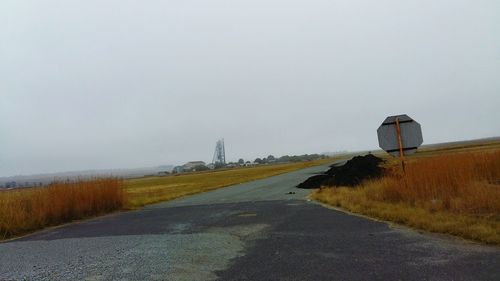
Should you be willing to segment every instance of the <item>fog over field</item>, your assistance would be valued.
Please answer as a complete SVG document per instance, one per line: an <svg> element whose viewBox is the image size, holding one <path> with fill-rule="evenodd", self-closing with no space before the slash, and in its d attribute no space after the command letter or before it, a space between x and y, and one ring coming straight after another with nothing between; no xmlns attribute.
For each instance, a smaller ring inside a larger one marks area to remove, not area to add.
<svg viewBox="0 0 500 281"><path fill-rule="evenodd" d="M500 1L415 0L405 1L342 0L338 1L273 0L231 1L126 1L122 0L52 1L1 0L0 6L0 176L76 170L146 167L168 164L178 164L193 160L211 161L216 140L225 137L227 160L234 161L241 157L250 160L270 154L276 155L314 153L329 151L374 149L378 146L376 129L387 115L407 113L421 123L425 143L432 143L500 136Z"/></svg>

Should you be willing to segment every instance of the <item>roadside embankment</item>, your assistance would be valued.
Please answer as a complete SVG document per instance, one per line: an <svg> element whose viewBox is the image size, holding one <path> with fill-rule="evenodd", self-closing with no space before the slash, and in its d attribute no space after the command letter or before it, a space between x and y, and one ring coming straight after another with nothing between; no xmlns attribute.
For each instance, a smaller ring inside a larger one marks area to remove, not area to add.
<svg viewBox="0 0 500 281"><path fill-rule="evenodd" d="M381 166L383 170L383 177L369 179L362 182L354 188L340 186L318 189L310 197L324 203L358 213L384 220L392 221L428 231L444 233L493 244L500 244L500 149L491 151L434 154L424 157L409 157L406 166L406 173L403 173L398 161L392 160ZM322 187L333 186L327 184Z"/></svg>

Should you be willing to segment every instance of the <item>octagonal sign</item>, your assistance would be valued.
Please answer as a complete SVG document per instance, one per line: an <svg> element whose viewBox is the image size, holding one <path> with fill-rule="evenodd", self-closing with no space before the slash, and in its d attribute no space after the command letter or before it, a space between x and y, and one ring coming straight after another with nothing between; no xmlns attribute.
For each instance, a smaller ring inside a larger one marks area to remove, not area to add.
<svg viewBox="0 0 500 281"><path fill-rule="evenodd" d="M415 153L417 149L423 142L422 130L420 124L407 115L388 116L384 121L377 131L380 149L381 148L393 156L400 157L400 145L404 155ZM399 137L398 134L398 123L399 125Z"/></svg>

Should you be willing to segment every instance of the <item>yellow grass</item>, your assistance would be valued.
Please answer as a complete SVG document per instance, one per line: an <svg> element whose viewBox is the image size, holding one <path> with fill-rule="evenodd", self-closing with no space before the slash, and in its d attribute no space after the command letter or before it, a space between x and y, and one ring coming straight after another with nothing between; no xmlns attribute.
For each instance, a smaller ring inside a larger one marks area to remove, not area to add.
<svg viewBox="0 0 500 281"><path fill-rule="evenodd" d="M382 219L404 224L424 230L451 234L488 243L500 244L500 161L500 150L482 152L478 151L470 152L434 154L429 156L410 158L406 166L406 173L404 177L400 168L394 160L388 165L386 174L383 178L366 182L357 188L330 188L318 190L313 193L311 197L328 204L344 208L350 211Z"/></svg>
<svg viewBox="0 0 500 281"><path fill-rule="evenodd" d="M123 208L125 200L122 180L109 178L111 179L100 179L63 183L54 183L47 187L39 188L23 189L0 192L0 239L8 238L13 236L20 235L49 226L63 223L78 219L99 215Z"/></svg>
<svg viewBox="0 0 500 281"><path fill-rule="evenodd" d="M125 186L126 194L129 199L127 207L132 208L140 207L148 204L175 199L179 197L211 190L239 183L247 182L293 171L326 163L330 163L334 159L323 159L313 161L297 163L259 166L257 167L205 172L201 173L183 174L177 176L153 177L127 180Z"/></svg>

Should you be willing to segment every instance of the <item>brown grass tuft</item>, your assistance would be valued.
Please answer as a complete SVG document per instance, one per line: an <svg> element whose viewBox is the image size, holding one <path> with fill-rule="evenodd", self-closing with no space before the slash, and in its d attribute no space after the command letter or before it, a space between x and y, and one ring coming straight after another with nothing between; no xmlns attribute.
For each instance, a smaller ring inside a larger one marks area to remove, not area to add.
<svg viewBox="0 0 500 281"><path fill-rule="evenodd" d="M71 221L77 219L98 215L113 211L122 208L125 202L122 180L113 178L107 178L82 181L54 183L46 187L5 191L0 193L0 239L8 238L16 235L20 235L38 229Z"/></svg>
<svg viewBox="0 0 500 281"><path fill-rule="evenodd" d="M403 202L412 206L423 208L429 211L447 211L475 215L485 215L500 214L500 187L497 183L500 178L500 150L492 153L466 153L446 155L417 159L407 163L405 177L401 173L401 169L397 166L390 167L385 178L381 181L366 184L367 188L371 185L378 186L378 191L369 193L369 199L390 202Z"/></svg>

